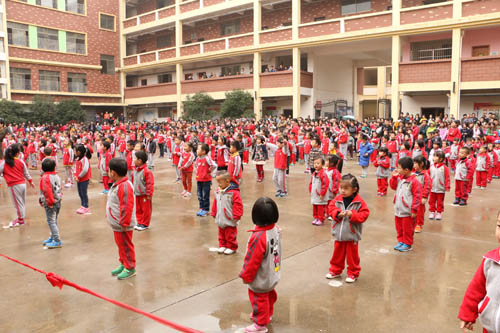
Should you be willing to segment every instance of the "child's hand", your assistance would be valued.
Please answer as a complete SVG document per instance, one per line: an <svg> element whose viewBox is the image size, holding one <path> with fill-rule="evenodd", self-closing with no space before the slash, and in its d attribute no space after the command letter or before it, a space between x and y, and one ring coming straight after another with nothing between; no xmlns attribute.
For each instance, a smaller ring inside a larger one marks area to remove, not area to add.
<svg viewBox="0 0 500 333"><path fill-rule="evenodd" d="M336 217L340 218L344 218L345 214L345 211L342 211L336 215L338 216Z"/></svg>
<svg viewBox="0 0 500 333"><path fill-rule="evenodd" d="M424 198L423 200L422 198L421 204L425 205L427 201L428 200Z"/></svg>
<svg viewBox="0 0 500 333"><path fill-rule="evenodd" d="M350 211L345 211L345 216L350 217L352 216L352 211L348 210Z"/></svg>
<svg viewBox="0 0 500 333"><path fill-rule="evenodd" d="M146 197L148 201L151 201L152 200L152 196L149 195Z"/></svg>
<svg viewBox="0 0 500 333"><path fill-rule="evenodd" d="M35 186L33 182L29 182L29 184L31 188L35 188Z"/></svg>
<svg viewBox="0 0 500 333"><path fill-rule="evenodd" d="M473 327L474 323L470 322L466 322L462 320L461 319L460 328L464 331L462 332L467 332L467 330L473 331Z"/></svg>
<svg viewBox="0 0 500 333"><path fill-rule="evenodd" d="M414 218L415 218L417 214L415 213L411 213L411 217Z"/></svg>
<svg viewBox="0 0 500 333"><path fill-rule="evenodd" d="M392 172L392 176L394 177L398 177L399 175L399 173L397 169L396 169Z"/></svg>
<svg viewBox="0 0 500 333"><path fill-rule="evenodd" d="M367 153L365 153L364 156L367 157L370 155Z"/></svg>

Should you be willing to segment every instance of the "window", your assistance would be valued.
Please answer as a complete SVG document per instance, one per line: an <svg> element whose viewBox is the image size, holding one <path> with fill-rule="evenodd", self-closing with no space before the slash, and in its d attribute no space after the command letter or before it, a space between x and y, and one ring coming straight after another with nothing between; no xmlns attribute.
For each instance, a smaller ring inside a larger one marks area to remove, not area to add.
<svg viewBox="0 0 500 333"><path fill-rule="evenodd" d="M345 15L368 11L371 9L371 1L369 0L343 0L341 1L342 5L342 15Z"/></svg>
<svg viewBox="0 0 500 333"><path fill-rule="evenodd" d="M101 29L115 31L115 16L111 15L103 14L101 12L100 17L100 27Z"/></svg>
<svg viewBox="0 0 500 333"><path fill-rule="evenodd" d="M171 46L171 36L169 35L164 35L162 36L158 36L157 39L157 48L160 49L166 48Z"/></svg>
<svg viewBox="0 0 500 333"><path fill-rule="evenodd" d="M37 29L38 35L38 48L42 49L59 51L59 41L58 37L59 33L58 30L51 29L38 27Z"/></svg>
<svg viewBox="0 0 500 333"><path fill-rule="evenodd" d="M101 73L106 74L115 74L115 67L114 60L114 56L110 55L101 55L100 58L100 63L102 67L101 72Z"/></svg>
<svg viewBox="0 0 500 333"><path fill-rule="evenodd" d="M82 73L68 73L67 81L68 83L68 91L71 92L86 93L87 89L86 74Z"/></svg>
<svg viewBox="0 0 500 333"><path fill-rule="evenodd" d="M170 107L161 107L159 108L158 109L158 118L167 118L172 117L172 108Z"/></svg>
<svg viewBox="0 0 500 333"><path fill-rule="evenodd" d="M36 3L37 5L52 8L58 8L57 4L57 0L36 0Z"/></svg>
<svg viewBox="0 0 500 333"><path fill-rule="evenodd" d="M320 16L322 17L316 17L314 18L314 22L321 21L325 20L327 18L324 16Z"/></svg>
<svg viewBox="0 0 500 333"><path fill-rule="evenodd" d="M85 36L86 35L82 34L68 32L66 33L67 45L67 52L82 54L86 54Z"/></svg>
<svg viewBox="0 0 500 333"><path fill-rule="evenodd" d="M10 45L25 46L29 46L29 38L28 25L24 24L9 22L7 23L8 37L8 44Z"/></svg>
<svg viewBox="0 0 500 333"><path fill-rule="evenodd" d="M10 71L10 75L11 85L13 90L31 90L31 73L30 69L20 68L12 68L11 66Z"/></svg>
<svg viewBox="0 0 500 333"><path fill-rule="evenodd" d="M157 0L157 9L158 9L169 6L173 3L172 2L171 0Z"/></svg>
<svg viewBox="0 0 500 333"><path fill-rule="evenodd" d="M168 83L172 82L172 75L170 74L161 74L159 75L158 76L158 83Z"/></svg>
<svg viewBox="0 0 500 333"><path fill-rule="evenodd" d="M60 72L52 71L48 71L40 70L39 73L39 78L40 90L43 91L60 91Z"/></svg>
<svg viewBox="0 0 500 333"><path fill-rule="evenodd" d="M473 46L472 49L472 57L485 56L489 56L490 54L490 47L489 45L485 45L483 46Z"/></svg>
<svg viewBox="0 0 500 333"><path fill-rule="evenodd" d="M415 42L410 44L411 54L411 61L433 60L442 59L450 59L451 57L452 39L447 39L445 40L439 40L419 42Z"/></svg>
<svg viewBox="0 0 500 333"><path fill-rule="evenodd" d="M126 87L137 87L138 85L138 77L136 76L130 76L130 75L126 77Z"/></svg>
<svg viewBox="0 0 500 333"><path fill-rule="evenodd" d="M239 72L240 74L241 67L240 65L236 65L232 66L223 66L221 69L221 76L230 76L237 75Z"/></svg>
<svg viewBox="0 0 500 333"><path fill-rule="evenodd" d="M142 79L141 82L141 86L147 86L147 81L148 83L147 79Z"/></svg>
<svg viewBox="0 0 500 333"><path fill-rule="evenodd" d="M85 0L65 0L66 10L72 12L81 14L85 14Z"/></svg>
<svg viewBox="0 0 500 333"><path fill-rule="evenodd" d="M224 23L221 24L221 35L223 36L235 34L240 32L240 20L235 20L233 21L232 21Z"/></svg>

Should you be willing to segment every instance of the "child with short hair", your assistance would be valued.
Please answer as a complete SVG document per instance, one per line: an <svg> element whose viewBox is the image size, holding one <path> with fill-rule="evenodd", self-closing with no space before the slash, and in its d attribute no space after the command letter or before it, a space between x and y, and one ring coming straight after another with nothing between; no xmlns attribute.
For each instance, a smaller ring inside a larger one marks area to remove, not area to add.
<svg viewBox="0 0 500 333"><path fill-rule="evenodd" d="M314 161L314 168L315 170L311 177L309 185L309 191L311 195L311 203L313 206L313 218L312 225L320 226L324 224L324 221L326 213L325 209L326 209L328 203L328 199L326 196L329 186L329 180L327 174L323 168L325 161L321 158L319 158Z"/></svg>
<svg viewBox="0 0 500 333"><path fill-rule="evenodd" d="M113 158L109 163L109 176L113 183L109 191L106 209L106 214L107 220L113 230L115 242L118 248L119 256L120 266L111 272L112 276L116 276L120 280L126 279L136 275L136 264L134 244L132 240L133 236L133 231L136 223L135 208L134 188L127 176L127 165L125 159Z"/></svg>
<svg viewBox="0 0 500 333"><path fill-rule="evenodd" d="M311 140L311 148L308 155L309 165L309 172L312 173L314 172L314 161L318 158L322 157L321 144L321 142L319 138L315 136Z"/></svg>
<svg viewBox="0 0 500 333"><path fill-rule="evenodd" d="M125 154L125 158L127 165L127 175L131 180L132 173L134 169L134 162L133 162L135 158L135 150L134 152L135 141L131 140L129 140L128 142L127 140L127 145Z"/></svg>
<svg viewBox="0 0 500 333"><path fill-rule="evenodd" d="M246 327L245 332L268 332L267 328L274 311L274 305L277 299L277 295L275 288L280 279L281 257L281 233L279 227L275 226L279 218L279 212L276 203L271 199L267 197L260 197L254 204L252 210L252 220L256 227L251 231L252 233L248 241L243 267L239 275L245 284L248 284L248 290L250 302L253 308L253 312L251 317L254 324Z"/></svg>
<svg viewBox="0 0 500 333"><path fill-rule="evenodd" d="M468 189L468 183L474 170L471 160L468 160L469 148L465 146L459 150L459 159L456 164L456 168L454 177L455 179L455 200L453 203L454 206L466 206L469 194Z"/></svg>
<svg viewBox="0 0 500 333"><path fill-rule="evenodd" d="M257 175L257 182L262 182L264 179L264 166L268 158L268 150L264 138L261 136L256 136L255 144L253 150L252 155L252 159L256 165Z"/></svg>
<svg viewBox="0 0 500 333"><path fill-rule="evenodd" d="M81 207L75 212L78 214L90 214L89 202L88 197L88 187L89 181L92 176L90 164L89 160L92 156L89 150L82 144L78 144L75 148L75 155L76 159L75 166L75 178L77 182L78 195L79 195L81 202Z"/></svg>
<svg viewBox="0 0 500 333"><path fill-rule="evenodd" d="M184 190L181 195L185 198L191 198L192 181L193 165L195 158L193 151L194 148L192 142L184 142L184 149L178 166L181 173L181 177Z"/></svg>
<svg viewBox="0 0 500 333"><path fill-rule="evenodd" d="M183 149L182 141L180 137L176 136L174 139L174 144L172 148L172 159L176 174L176 180L173 182L179 183L181 180L181 173L178 166L179 164L180 159L182 155ZM194 144L193 147L195 147Z"/></svg>
<svg viewBox="0 0 500 333"><path fill-rule="evenodd" d="M377 196L384 196L387 194L388 184L388 179L390 175L391 161L391 156L392 156L387 147L381 147L379 150L379 155L377 159L373 163L376 168L377 186Z"/></svg>
<svg viewBox="0 0 500 333"><path fill-rule="evenodd" d="M458 155L460 148L460 140L459 138L455 138L453 141L452 145L450 147L450 151L448 159L449 159L450 163L450 167L452 172L455 172L456 164L458 160Z"/></svg>
<svg viewBox="0 0 500 333"><path fill-rule="evenodd" d="M222 171L217 175L216 180L219 186L215 194L211 212L211 216L215 218L215 221L218 226L218 237L219 243L218 254L232 255L238 249L237 234L237 227L243 214L243 204L240 194L240 190L237 184L231 181L231 175L226 171Z"/></svg>
<svg viewBox="0 0 500 333"><path fill-rule="evenodd" d="M430 162L422 156L419 156L414 159L414 163L415 175L417 179L422 186L422 198L417 213L416 220L415 233L419 233L422 232L425 218L425 205L427 202L432 186L432 180L429 173Z"/></svg>
<svg viewBox="0 0 500 333"><path fill-rule="evenodd" d="M242 144L238 141L231 141L229 151L231 155L228 165L228 172L231 177L231 182L235 183L235 184L239 185L241 180L242 174L242 160L239 152L241 148Z"/></svg>
<svg viewBox="0 0 500 333"><path fill-rule="evenodd" d="M61 205L62 195L61 189L62 187L61 180L55 171L56 163L51 159L45 159L42 163L42 168L44 173L40 180L40 194L39 203L45 210L47 221L51 234L49 238L43 242L43 245L50 249L56 248L60 248L62 244L59 233L58 222L58 217Z"/></svg>
<svg viewBox="0 0 500 333"><path fill-rule="evenodd" d="M137 225L135 226L135 230L142 231L149 228L152 212L152 198L154 191L154 176L152 171L147 166L148 155L143 151L136 152L134 161L135 167L132 176L132 181L134 188L134 193L136 201L136 215Z"/></svg>
<svg viewBox="0 0 500 333"><path fill-rule="evenodd" d="M362 168L362 173L360 177L362 178L366 178L367 176L367 171L369 166L370 160L370 155L371 155L373 151L373 147L372 146L368 141L368 137L366 134L362 133L360 135L360 144L358 149L359 159L359 164Z"/></svg>
<svg viewBox="0 0 500 333"><path fill-rule="evenodd" d="M74 153L71 142L68 138L64 140L63 157L63 165L65 170L66 180L65 187L68 188L72 186L74 181L73 178Z"/></svg>
<svg viewBox="0 0 500 333"><path fill-rule="evenodd" d="M362 229L362 224L366 221L369 216L370 212L366 204L359 194L359 183L355 176L348 174L343 176L340 182L340 193L328 206L329 215L333 217L332 235L336 238L329 271L326 275L327 280L340 277L344 269L346 260L347 260L347 276L345 280L348 284L356 281L359 275L361 269L358 248L358 243L361 239Z"/></svg>
<svg viewBox="0 0 500 333"><path fill-rule="evenodd" d="M195 162L196 171L197 189L200 210L197 214L197 216L204 217L208 215L210 207L210 193L212 182L212 175L216 170L217 166L211 159L208 155L209 151L209 146L206 144L199 144L197 151L197 158Z"/></svg>
<svg viewBox="0 0 500 333"><path fill-rule="evenodd" d="M111 151L110 152L111 147L109 142L105 140L102 144L102 152L99 157L98 166L102 179L102 184L103 182L104 189L102 193L103 194L107 195L109 190L109 184L110 182L108 174L108 170L109 162L112 158Z"/></svg>
<svg viewBox="0 0 500 333"><path fill-rule="evenodd" d="M444 164L445 158L445 154L441 151L435 153L434 158L434 164L430 168L430 176L432 181L432 185L430 194L429 199L429 220L441 220L444 209L444 202L445 192L450 192L450 183L449 168Z"/></svg>
<svg viewBox="0 0 500 333"><path fill-rule="evenodd" d="M396 227L398 244L394 248L396 251L405 252L412 250L415 221L422 198L422 186L417 179L415 175L411 174L414 165L413 160L409 157L405 157L398 160L398 168L392 173L392 177L389 183L391 188L396 191L394 198L395 218L395 223Z"/></svg>
<svg viewBox="0 0 500 333"><path fill-rule="evenodd" d="M286 142L283 138L278 138L276 145L267 142L267 146L274 150L274 164L273 183L277 191L274 197L284 197L287 195L286 178L287 159L287 155L285 146Z"/></svg>
<svg viewBox="0 0 500 333"><path fill-rule="evenodd" d="M327 169L324 171L327 175L329 183L328 190L326 196L328 203L327 207L333 199L337 196L339 189L339 183L342 176L341 175L340 170L342 169L343 161L338 155L329 155L326 164ZM330 217L327 211L328 219L331 219L331 215Z"/></svg>
<svg viewBox="0 0 500 333"><path fill-rule="evenodd" d="M490 169L490 158L489 158L486 146L481 146L479 149L475 170L476 170L476 184L479 189L486 189L487 183L488 170Z"/></svg>

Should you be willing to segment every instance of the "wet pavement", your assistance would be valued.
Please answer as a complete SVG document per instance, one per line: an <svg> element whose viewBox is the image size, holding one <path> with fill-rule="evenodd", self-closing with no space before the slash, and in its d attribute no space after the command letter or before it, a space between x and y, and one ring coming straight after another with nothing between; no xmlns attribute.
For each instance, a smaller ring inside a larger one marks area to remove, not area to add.
<svg viewBox="0 0 500 333"><path fill-rule="evenodd" d="M456 317L465 289L481 261L482 255L498 245L495 240L496 213L499 209L500 181L496 181L485 190L474 190L467 207L451 207L453 195L447 194L443 222L425 220L424 232L415 236L414 250L407 253L395 252L392 248L396 242L391 189L387 197L376 197L376 183L373 167L368 178L360 180L361 194L371 210L359 247L362 271L358 282L348 285L342 280L325 280L333 247L329 226L316 227L311 225L312 211L308 189L309 176L303 173L304 166L293 166L289 179L290 197L277 199L283 236L282 278L277 288L278 300L270 332L394 332L400 330L408 332L457 332L459 323ZM208 332L222 331L227 332L240 331L250 323L249 315L251 311L246 288L238 277L242 265L245 246L252 226L250 213L254 200L263 195L273 196L275 192L271 180L273 163L267 163L265 183L256 183L256 175L253 165L245 166L241 190L245 211L237 234L240 248L234 256L223 256L208 250L217 246L217 227L211 217L201 218L194 216L199 209L195 195L191 200L181 199L182 185L173 183L175 172L166 159L158 159L155 174L156 181L151 230L134 233L138 276L120 282L109 274L116 267L118 255L112 232L105 219L106 197L100 194L103 185L97 182L97 169L93 168L94 179L89 188L91 215L81 216L74 213L80 206L76 188L65 189L59 223L64 247L48 251L40 244L49 234L43 209L38 205L38 190L29 189L27 203L27 225L18 229L0 229L0 252L44 270L57 273L67 279L97 292L180 324ZM164 332L172 330L151 320L68 287L61 289L53 288L42 275L1 258L0 332ZM4 183L0 190L0 224L6 225L16 216ZM343 170L360 175L360 168L351 160ZM31 171L38 189L38 172Z"/></svg>

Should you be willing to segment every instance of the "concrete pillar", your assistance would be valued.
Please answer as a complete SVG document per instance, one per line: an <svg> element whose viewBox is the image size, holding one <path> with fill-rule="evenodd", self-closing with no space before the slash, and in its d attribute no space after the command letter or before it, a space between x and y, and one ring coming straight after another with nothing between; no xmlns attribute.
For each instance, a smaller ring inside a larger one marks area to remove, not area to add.
<svg viewBox="0 0 500 333"><path fill-rule="evenodd" d="M392 71L391 94L391 117L395 120L399 118L400 110L400 102L399 79L399 66L401 50L401 41L400 36L392 36Z"/></svg>
<svg viewBox="0 0 500 333"><path fill-rule="evenodd" d="M7 38L3 38L5 57L6 55L5 66L5 75L7 82L6 87L7 99L11 101L11 95L10 74L9 55L8 44L8 40ZM6 2L5 0L1 0L0 2L2 7L2 23L3 27L7 27L6 12Z"/></svg>
<svg viewBox="0 0 500 333"><path fill-rule="evenodd" d="M183 78L183 65L181 64L176 64L176 89L177 93L176 97L177 107L177 119L179 119L182 115L182 97L181 82Z"/></svg>
<svg viewBox="0 0 500 333"><path fill-rule="evenodd" d="M386 67L382 66L378 66L380 67L377 67L377 99L385 99L386 97ZM377 103L377 113L379 117L384 118L387 116L384 114L385 108L385 104L381 103Z"/></svg>
<svg viewBox="0 0 500 333"><path fill-rule="evenodd" d="M261 61L261 55L259 52L255 52L253 62L253 78L254 94L253 99L254 97L254 113L257 120L260 120L262 117L262 100L260 94L260 83Z"/></svg>
<svg viewBox="0 0 500 333"><path fill-rule="evenodd" d="M254 0L253 11L253 28L254 46L258 46L260 42L260 37L259 33L261 29L262 26L261 22L262 14L262 10L261 1L259 0Z"/></svg>
<svg viewBox="0 0 500 333"><path fill-rule="evenodd" d="M292 39L297 40L299 39L299 26L301 22L301 0L292 0Z"/></svg>
<svg viewBox="0 0 500 333"><path fill-rule="evenodd" d="M454 19L458 19L462 17L462 0L453 0L453 17Z"/></svg>
<svg viewBox="0 0 500 333"><path fill-rule="evenodd" d="M300 65L300 58L301 56L299 48L293 48L292 53L293 51L293 109L293 117L296 118L300 117L301 111L300 109L301 107L300 80L301 76Z"/></svg>
<svg viewBox="0 0 500 333"><path fill-rule="evenodd" d="M399 26L400 24L400 13L402 0L392 0L392 25L395 26Z"/></svg>
<svg viewBox="0 0 500 333"><path fill-rule="evenodd" d="M450 100L450 116L454 115L455 119L459 119L460 99L460 86L461 64L462 35L461 29L453 29L452 34L452 50L451 73Z"/></svg>
<svg viewBox="0 0 500 333"><path fill-rule="evenodd" d="M180 52L182 44L183 44L183 40L182 35L183 37L183 32L182 21L181 21L178 19L176 19L175 26L175 31L176 51L176 57L180 57L181 56L181 52Z"/></svg>

